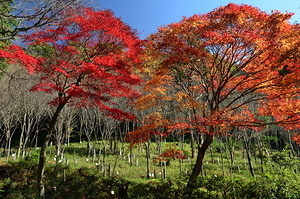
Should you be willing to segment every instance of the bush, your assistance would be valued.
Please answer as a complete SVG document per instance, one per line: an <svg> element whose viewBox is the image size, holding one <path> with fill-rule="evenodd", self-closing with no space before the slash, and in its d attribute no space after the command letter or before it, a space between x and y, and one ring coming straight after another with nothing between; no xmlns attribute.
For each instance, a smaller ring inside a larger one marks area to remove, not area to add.
<svg viewBox="0 0 300 199"><path fill-rule="evenodd" d="M200 176L197 181L194 189L186 190L186 179L166 180L151 180L146 183L137 183L114 177L105 177L99 174L97 170L89 168L83 168L72 170L69 167L61 165L49 165L46 169L45 173L46 193L46 198L83 199L120 198L125 199L151 199L155 198L172 199L208 199L212 198L216 199L247 198L279 198L284 198L295 199L300 198L300 177L289 170L280 170L262 175L252 179L235 179L228 177L214 175L208 176ZM0 166L0 198L21 199L37 198L36 181L36 173L37 163L29 159L18 162L11 163L8 165Z"/></svg>
<svg viewBox="0 0 300 199"><path fill-rule="evenodd" d="M284 171L279 171L275 173L271 173L258 177L254 180L246 184L240 191L240 196L246 198L276 198L280 199L283 198L296 199L300 198L300 187L299 183L300 177L299 177L295 174L288 171L282 170Z"/></svg>
<svg viewBox="0 0 300 199"><path fill-rule="evenodd" d="M248 181L241 179L232 179L232 178L214 175L210 176L201 176L199 177L194 189L186 191L184 192L187 194L182 197L188 198L192 198L207 199L212 198L216 199L220 198L224 199L239 198L252 198L279 199L283 198L296 199L300 198L300 187L299 183L300 178L294 173L287 170L285 171L279 171L276 173L269 173Z"/></svg>
<svg viewBox="0 0 300 199"><path fill-rule="evenodd" d="M195 185L195 189L186 191L187 195L184 197L189 198L196 198L205 199L216 198L214 199L223 198L236 198L236 189L239 189L242 185L243 183L244 182L238 179L232 179L228 177L220 176L216 175L212 175L210 176L202 176L198 177L197 183Z"/></svg>
<svg viewBox="0 0 300 199"><path fill-rule="evenodd" d="M35 190L36 180L36 163L27 158L18 162L11 162L7 165L1 166L0 169L1 173L4 173L4 176L1 177L0 188L1 192L0 193L0 198L20 199L23 198L34 198L35 194L36 194Z"/></svg>
<svg viewBox="0 0 300 199"><path fill-rule="evenodd" d="M172 189L172 184L169 180L169 182L161 180L151 180L146 184L142 183L134 184L130 189L130 197L128 198L137 199L147 199L160 198L169 199L174 198L175 191L174 193Z"/></svg>

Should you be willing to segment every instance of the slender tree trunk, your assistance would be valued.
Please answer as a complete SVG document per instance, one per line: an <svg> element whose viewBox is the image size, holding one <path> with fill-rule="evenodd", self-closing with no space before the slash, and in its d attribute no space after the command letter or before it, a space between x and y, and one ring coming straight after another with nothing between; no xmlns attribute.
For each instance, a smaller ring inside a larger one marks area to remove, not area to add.
<svg viewBox="0 0 300 199"><path fill-rule="evenodd" d="M223 176L225 176L225 172L224 163L224 151L222 147L220 150L221 158L222 172Z"/></svg>
<svg viewBox="0 0 300 199"><path fill-rule="evenodd" d="M199 143L198 148L198 152L197 156L196 163L191 174L190 175L187 185L187 188L193 188L194 183L196 182L197 178L202 171L203 161L206 151L213 141L213 135L211 134L207 134L202 144Z"/></svg>
<svg viewBox="0 0 300 199"><path fill-rule="evenodd" d="M7 161L9 159L10 153L10 142L9 144L10 137L11 135L10 136L11 132L10 134L10 130L8 127L7 130L4 132L6 136L5 137L5 142L4 153L7 157Z"/></svg>
<svg viewBox="0 0 300 199"><path fill-rule="evenodd" d="M148 143L145 143L146 149L146 165L147 169L146 167L147 173L147 177L149 180L150 176L150 160L149 162L150 158L150 142L146 142Z"/></svg>
<svg viewBox="0 0 300 199"><path fill-rule="evenodd" d="M297 154L294 147L292 141L291 134L288 130L288 140L289 144L293 157L297 157Z"/></svg>
<svg viewBox="0 0 300 199"><path fill-rule="evenodd" d="M253 167L252 162L250 151L249 141L244 140L244 145L246 152L247 158L249 169L250 172L253 177L255 176Z"/></svg>
<svg viewBox="0 0 300 199"><path fill-rule="evenodd" d="M6 150L7 154L7 161L8 161L11 154L11 143L12 135L9 133L10 136L8 138L6 147L7 151Z"/></svg>
<svg viewBox="0 0 300 199"><path fill-rule="evenodd" d="M259 151L259 155L261 168L261 172L264 173L264 161L263 148L263 144L260 138L260 136L257 140L257 143Z"/></svg>
<svg viewBox="0 0 300 199"><path fill-rule="evenodd" d="M234 166L234 154L235 156L234 151L235 151L234 148L235 147L234 140L231 139L233 138L228 138L227 136L226 141L225 148L227 148L229 153L230 161L230 176L232 177L233 170Z"/></svg>
<svg viewBox="0 0 300 199"><path fill-rule="evenodd" d="M39 192L40 199L41 198L45 198L45 190L44 177L44 173L46 162L46 147L48 146L50 139L51 136L53 132L59 115L65 104L60 104L56 109L55 113L54 113L45 136L43 140L43 141L40 152L38 169L37 172L37 185Z"/></svg>
<svg viewBox="0 0 300 199"><path fill-rule="evenodd" d="M189 136L190 134L190 144L192 153L191 154L191 158L194 158L196 155L196 150L195 143L194 132L195 131L191 130Z"/></svg>
<svg viewBox="0 0 300 199"><path fill-rule="evenodd" d="M86 156L89 157L90 157L92 149L92 146L90 137L87 136L87 145Z"/></svg>
<svg viewBox="0 0 300 199"><path fill-rule="evenodd" d="M19 144L17 152L17 158L20 158L21 151L24 147L24 141L23 143L24 137L23 139L24 135L24 130L25 132L24 125L25 127L24 122L23 124L20 137L19 142Z"/></svg>
<svg viewBox="0 0 300 199"><path fill-rule="evenodd" d="M56 143L55 148L56 146L56 153L55 151L56 160L56 164L59 164L61 161L62 153L61 144L60 143Z"/></svg>

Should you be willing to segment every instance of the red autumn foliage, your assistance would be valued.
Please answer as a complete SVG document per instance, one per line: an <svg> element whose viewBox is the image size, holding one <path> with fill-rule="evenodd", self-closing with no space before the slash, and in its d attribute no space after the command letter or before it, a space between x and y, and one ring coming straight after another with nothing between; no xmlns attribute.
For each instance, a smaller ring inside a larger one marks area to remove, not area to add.
<svg viewBox="0 0 300 199"><path fill-rule="evenodd" d="M89 107L94 106L98 107L108 115L117 119L135 118L130 114L115 108L114 98L119 97L123 97L131 99L136 97L140 94L132 88L141 83L140 78L134 74L134 70L139 66L140 62L139 57L141 42L136 35L135 31L125 24L110 11L95 11L90 8L86 8L74 13L67 13L68 17L57 24L34 32L24 37L28 45L25 50L20 47L13 45L4 50L0 50L0 57L5 58L12 64L18 64L23 67L31 74L35 74L40 76L40 82L32 87L31 91L42 91L48 93L56 93L58 96L51 100L50 104L56 106L63 104L67 104L80 107Z"/></svg>
<svg viewBox="0 0 300 199"><path fill-rule="evenodd" d="M169 149L164 152L154 159L154 162L164 162L177 159L186 159L188 156L185 155L183 151L172 148L173 149Z"/></svg>
<svg viewBox="0 0 300 199"><path fill-rule="evenodd" d="M178 159L186 159L187 157L188 156L184 155L184 152L180 150L174 149L169 149L167 150L161 154L159 156L161 157L175 159L173 160Z"/></svg>
<svg viewBox="0 0 300 199"><path fill-rule="evenodd" d="M246 5L239 5L231 3L206 14L187 17L181 21L160 28L157 33L153 34L148 38L145 50L149 68L149 80L145 87L146 94L140 98L137 105L143 108L151 108L153 112L164 112L163 107L171 101L176 110L182 114L160 117L167 120L164 127L174 131L190 132L191 129L198 133L203 133L208 135L223 134L233 129L249 128L259 130L269 124L275 124L283 126L287 129L294 129L299 127L299 99L300 79L299 48L300 30L299 25L288 22L293 13L281 13L277 11L268 14L254 7ZM272 121L265 120L265 116L271 116ZM130 133L131 136L141 130L138 129Z"/></svg>
<svg viewBox="0 0 300 199"><path fill-rule="evenodd" d="M294 135L292 138L296 143L300 145L300 135L298 134Z"/></svg>

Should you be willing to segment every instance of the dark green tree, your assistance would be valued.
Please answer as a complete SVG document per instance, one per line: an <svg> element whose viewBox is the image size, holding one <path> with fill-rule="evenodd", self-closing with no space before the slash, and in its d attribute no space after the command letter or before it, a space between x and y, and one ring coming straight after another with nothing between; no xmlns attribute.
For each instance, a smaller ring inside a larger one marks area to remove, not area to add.
<svg viewBox="0 0 300 199"><path fill-rule="evenodd" d="M13 30L12 29L12 28L16 21L12 18L6 17L4 16L8 16L10 12L11 14L12 8L11 6L12 2L11 0L1 0L0 3L0 41L0 48L2 48L8 45L9 43L9 41L7 33Z"/></svg>
<svg viewBox="0 0 300 199"><path fill-rule="evenodd" d="M11 14L12 8L12 0L0 0L0 49L5 47L9 45L10 44L10 40L8 34L8 32L12 31L14 25L16 21L12 18L6 17L4 16L8 16L10 12ZM4 60L0 60L0 77L6 67Z"/></svg>

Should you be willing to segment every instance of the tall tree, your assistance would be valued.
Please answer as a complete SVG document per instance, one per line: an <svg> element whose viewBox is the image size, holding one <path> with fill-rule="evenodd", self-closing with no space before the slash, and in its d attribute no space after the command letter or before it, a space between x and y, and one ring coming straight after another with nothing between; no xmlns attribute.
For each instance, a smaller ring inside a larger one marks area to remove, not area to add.
<svg viewBox="0 0 300 199"><path fill-rule="evenodd" d="M7 37L6 32L11 30L13 25L15 21L16 20L6 18L4 17L0 17L0 37L3 38ZM1 5L0 9L0 13L2 13L2 15L9 15L9 14L12 10L12 9L11 5L12 1L0 1L0 5ZM0 40L0 48L7 46L8 42L8 40L4 39L6 40Z"/></svg>
<svg viewBox="0 0 300 199"><path fill-rule="evenodd" d="M190 188L202 170L203 160L206 151L213 141L215 135L226 135L232 128L249 128L258 129L267 123L277 123L294 128L293 124L299 120L299 114L295 108L299 105L298 89L299 73L299 25L291 25L288 21L293 14L287 13L283 14L276 11L269 14L261 11L257 8L246 5L229 4L202 15L196 15L186 18L179 22L160 28L157 33L150 36L146 45L147 60L156 60L157 64L152 67L152 79L147 82L146 87L150 91L151 86L154 91L146 94L140 98L139 103L146 107L156 106L163 99L160 95L167 95L169 101L176 100L182 109L186 108L190 112L189 117L181 118L175 115L173 119L160 116L153 120L152 124L159 124L160 126L147 124L129 134L135 141L147 140L150 132L158 133L144 129L168 128L169 131L178 130L185 132L195 131L199 136L197 160L189 179L188 186ZM276 116L271 120L263 120L262 115ZM168 122L157 122L163 119L168 119ZM276 106L283 107L276 111Z"/></svg>
<svg viewBox="0 0 300 199"><path fill-rule="evenodd" d="M1 39L0 42L0 49L1 49L9 45L10 43L10 41L7 36L6 32L12 29L13 23L14 25L15 20L11 19L8 19L0 16L0 38L7 38L5 39ZM0 13L7 15L12 11L11 5L11 1L0 1ZM0 60L0 75L2 75L4 70L6 66L4 60Z"/></svg>
<svg viewBox="0 0 300 199"><path fill-rule="evenodd" d="M139 64L140 41L133 30L119 19L115 17L111 11L95 11L90 8L86 8L72 13L66 13L68 17L54 26L48 27L47 29L35 32L24 37L29 43L28 49L33 49L33 54L29 55L20 47L13 45L5 50L0 50L0 57L4 57L14 64L19 64L26 69L31 74L35 74L40 76L40 82L31 88L31 91L40 91L56 95L49 104L55 108L40 153L38 172L38 184L39 192L41 197L45 197L45 189L43 180L46 158L46 147L54 130L55 125L62 110L67 104L78 107L97 107L108 116L121 120L128 119L134 119L134 116L115 107L113 99L123 97L131 99L137 97L138 93L133 88L134 85L138 85L142 80L132 72Z"/></svg>

